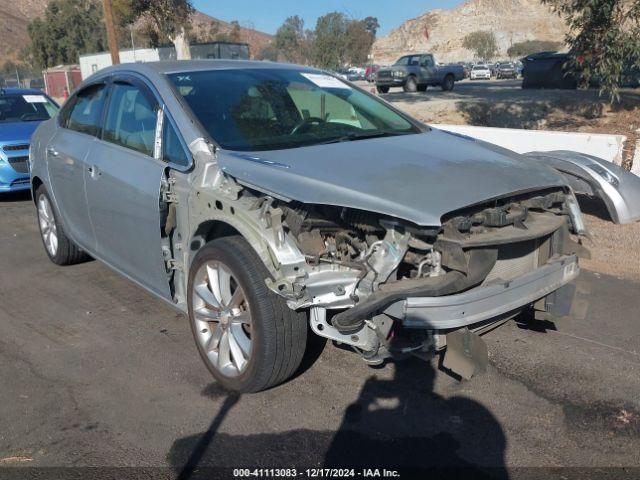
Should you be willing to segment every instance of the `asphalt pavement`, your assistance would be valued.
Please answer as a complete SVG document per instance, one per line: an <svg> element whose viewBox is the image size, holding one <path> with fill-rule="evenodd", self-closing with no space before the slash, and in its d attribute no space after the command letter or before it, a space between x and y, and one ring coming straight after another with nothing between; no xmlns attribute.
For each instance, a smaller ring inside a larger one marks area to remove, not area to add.
<svg viewBox="0 0 640 480"><path fill-rule="evenodd" d="M487 373L461 383L440 370L436 359L430 363L417 360L369 368L353 352L315 341L299 375L288 383L259 394L236 396L219 389L199 359L186 319L96 260L72 267L58 267L48 261L40 241L33 203L26 195L0 196L0 467L162 467L166 475L187 478L203 466L284 468L292 466L431 467L498 468L511 478L542 471L518 467L640 467L640 284L586 270L578 281L579 298L588 305L586 318L522 325L512 321L485 336L491 355Z"/></svg>

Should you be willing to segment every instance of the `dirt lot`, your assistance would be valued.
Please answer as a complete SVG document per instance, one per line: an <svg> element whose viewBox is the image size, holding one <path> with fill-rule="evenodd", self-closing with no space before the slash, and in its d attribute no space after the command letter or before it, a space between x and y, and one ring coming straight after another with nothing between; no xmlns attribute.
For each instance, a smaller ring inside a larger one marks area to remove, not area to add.
<svg viewBox="0 0 640 480"><path fill-rule="evenodd" d="M438 88L431 88L425 93L408 94L397 88L383 97L413 116L427 123L462 124L493 127L553 130L619 134L627 136L629 149L626 161L630 161L635 141L640 135L640 89L622 89L620 102L611 105L608 97L603 97L595 90L522 90L520 80L509 80L475 81L465 80L457 84L453 92L443 92ZM371 85L361 82L362 86L370 89Z"/></svg>

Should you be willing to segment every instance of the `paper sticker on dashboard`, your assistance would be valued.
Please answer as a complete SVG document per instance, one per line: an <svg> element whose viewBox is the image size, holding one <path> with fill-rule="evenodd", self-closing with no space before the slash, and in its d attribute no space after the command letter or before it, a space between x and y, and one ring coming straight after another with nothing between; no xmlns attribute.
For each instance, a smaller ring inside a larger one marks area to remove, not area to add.
<svg viewBox="0 0 640 480"><path fill-rule="evenodd" d="M322 88L332 88L351 89L348 85L342 82L338 79L329 75L323 74L305 73L300 74L309 80L316 85Z"/></svg>
<svg viewBox="0 0 640 480"><path fill-rule="evenodd" d="M47 99L42 95L23 95L24 100L29 103L47 103Z"/></svg>

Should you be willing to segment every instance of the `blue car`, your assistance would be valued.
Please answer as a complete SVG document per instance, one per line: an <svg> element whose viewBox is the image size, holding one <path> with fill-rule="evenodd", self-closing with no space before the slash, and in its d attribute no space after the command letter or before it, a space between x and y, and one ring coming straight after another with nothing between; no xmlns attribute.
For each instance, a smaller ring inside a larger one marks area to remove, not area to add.
<svg viewBox="0 0 640 480"><path fill-rule="evenodd" d="M52 99L39 90L11 88L0 89L0 193L13 191L26 190L30 188L29 170L29 147L31 136L41 122L49 119L57 113L59 107Z"/></svg>

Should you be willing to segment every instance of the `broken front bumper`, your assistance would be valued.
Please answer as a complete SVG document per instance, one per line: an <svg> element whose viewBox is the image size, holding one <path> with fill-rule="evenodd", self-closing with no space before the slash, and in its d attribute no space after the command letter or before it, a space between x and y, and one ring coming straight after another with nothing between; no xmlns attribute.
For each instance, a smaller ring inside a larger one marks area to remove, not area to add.
<svg viewBox="0 0 640 480"><path fill-rule="evenodd" d="M394 303L385 310L386 314L402 320L404 326L411 328L425 328L439 330L457 328L496 318L531 304L559 289L576 278L580 274L576 255L566 255L552 258L544 265L529 273L508 281L498 281L471 289L463 293L439 297L412 297Z"/></svg>

